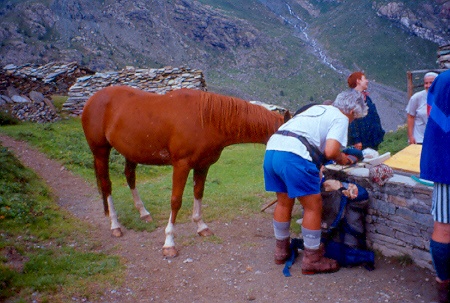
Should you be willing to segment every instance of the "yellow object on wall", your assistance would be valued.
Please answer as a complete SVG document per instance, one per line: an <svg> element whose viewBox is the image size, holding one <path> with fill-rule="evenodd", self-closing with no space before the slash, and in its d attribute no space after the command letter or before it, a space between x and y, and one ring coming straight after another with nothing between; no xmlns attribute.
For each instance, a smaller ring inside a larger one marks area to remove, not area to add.
<svg viewBox="0 0 450 303"><path fill-rule="evenodd" d="M392 169L416 174L420 173L420 160L422 145L416 144L411 144L391 157L385 161L383 163L391 167Z"/></svg>

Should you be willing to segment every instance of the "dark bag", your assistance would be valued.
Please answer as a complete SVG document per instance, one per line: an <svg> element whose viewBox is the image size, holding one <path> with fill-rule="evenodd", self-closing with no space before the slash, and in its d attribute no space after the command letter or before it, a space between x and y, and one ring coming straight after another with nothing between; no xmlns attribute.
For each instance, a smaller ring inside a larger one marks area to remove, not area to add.
<svg viewBox="0 0 450 303"><path fill-rule="evenodd" d="M347 198L342 192L345 189L334 190L328 191L322 190L323 210L322 223L327 226L322 230L322 241L325 246L325 257L336 260L341 267L348 267L362 265L368 270L373 270L375 255L373 251L367 249L365 231L365 216L367 212L369 198L368 193L364 188L357 184L353 183L358 187L358 194L356 198L352 199ZM290 244L291 254L285 264L283 271L284 276L288 277L291 276L290 269L298 255L298 249L304 250L303 238L293 238Z"/></svg>
<svg viewBox="0 0 450 303"><path fill-rule="evenodd" d="M325 227L322 231L322 241L325 246L325 256L336 260L341 266L346 267L358 265L363 265L370 270L374 269L374 252L368 249L366 244L365 225L365 218L369 200L368 192L364 188L355 183L358 189L358 194L356 198L351 199L342 194L342 189L330 191L322 191L323 207L323 213L322 220Z"/></svg>

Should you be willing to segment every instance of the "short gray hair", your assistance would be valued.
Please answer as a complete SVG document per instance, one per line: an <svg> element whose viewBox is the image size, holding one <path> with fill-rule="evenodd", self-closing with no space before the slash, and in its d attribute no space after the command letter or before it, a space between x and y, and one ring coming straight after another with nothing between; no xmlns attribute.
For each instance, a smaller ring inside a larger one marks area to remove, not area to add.
<svg viewBox="0 0 450 303"><path fill-rule="evenodd" d="M424 75L424 79L428 77L432 77L436 78L438 75L437 73L433 72L428 72Z"/></svg>
<svg viewBox="0 0 450 303"><path fill-rule="evenodd" d="M349 114L353 109L355 118L361 118L366 116L368 111L368 107L365 101L365 97L362 93L358 91L353 89L349 89L342 92L338 94L334 102L333 101L333 106L337 107L342 112L345 114Z"/></svg>

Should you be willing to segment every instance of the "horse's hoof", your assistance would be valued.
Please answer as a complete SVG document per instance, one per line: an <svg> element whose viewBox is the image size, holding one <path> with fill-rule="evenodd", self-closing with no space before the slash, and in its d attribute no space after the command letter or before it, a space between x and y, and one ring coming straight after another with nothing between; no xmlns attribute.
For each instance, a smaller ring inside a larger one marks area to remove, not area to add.
<svg viewBox="0 0 450 303"><path fill-rule="evenodd" d="M174 248L176 247L163 247L163 253L164 257L169 258L173 258L177 256L178 256L178 251Z"/></svg>
<svg viewBox="0 0 450 303"><path fill-rule="evenodd" d="M203 230L198 232L198 236L199 235L203 237L206 237L214 235L214 233L208 228L204 229Z"/></svg>
<svg viewBox="0 0 450 303"><path fill-rule="evenodd" d="M140 218L142 220L148 223L153 221L153 220L150 214L146 215Z"/></svg>
<svg viewBox="0 0 450 303"><path fill-rule="evenodd" d="M123 234L120 228L115 228L111 230L113 238L114 237L121 237Z"/></svg>

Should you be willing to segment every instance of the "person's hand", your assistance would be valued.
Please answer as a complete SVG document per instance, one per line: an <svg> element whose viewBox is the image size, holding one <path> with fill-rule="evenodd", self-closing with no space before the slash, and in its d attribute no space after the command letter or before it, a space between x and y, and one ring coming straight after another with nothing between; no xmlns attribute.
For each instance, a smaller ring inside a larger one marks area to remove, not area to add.
<svg viewBox="0 0 450 303"><path fill-rule="evenodd" d="M351 199L355 199L358 195L358 187L354 184L350 183L348 186L348 188L342 191L342 195L343 194L349 198Z"/></svg>
<svg viewBox="0 0 450 303"><path fill-rule="evenodd" d="M408 142L409 140L409 144L416 144L416 141L414 137L412 136L410 136Z"/></svg>

